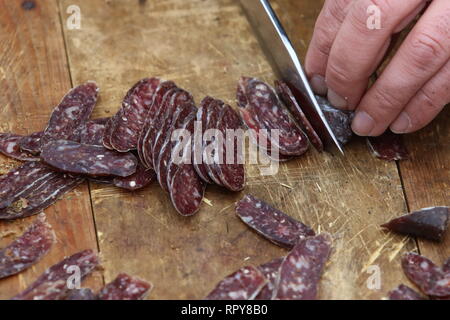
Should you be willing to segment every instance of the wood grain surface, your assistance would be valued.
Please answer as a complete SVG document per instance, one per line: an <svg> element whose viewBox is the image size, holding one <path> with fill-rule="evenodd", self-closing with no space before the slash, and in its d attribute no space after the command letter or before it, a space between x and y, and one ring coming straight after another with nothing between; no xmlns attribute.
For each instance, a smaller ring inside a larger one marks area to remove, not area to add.
<svg viewBox="0 0 450 320"><path fill-rule="evenodd" d="M247 165L248 185L243 193L234 194L216 187L209 187L205 197L209 200L195 217L186 219L179 216L172 207L168 196L156 185L134 193L96 184L79 188L66 199L46 211L61 240L49 256L30 271L0 282L0 298L9 298L47 266L66 254L89 247L100 250L105 271L95 276L89 285L100 286L102 274L107 282L124 270L153 282L155 287L150 299L201 299L225 276L245 265L262 263L287 253L251 231L236 218L233 204L247 192L256 196L320 231L330 232L334 239L334 251L321 283L320 299L381 299L391 289L401 283L409 283L400 268L400 257L405 251L418 249L415 239L386 233L378 225L411 209L434 205L449 205L449 140L448 115L446 111L428 129L406 138L414 158L399 165L375 159L368 153L364 139L357 138L348 145L345 157L311 151L303 157L281 165L276 176L261 176L258 165ZM7 93L0 96L3 129L24 133L43 128L52 108L68 88L88 80L95 80L101 88L101 98L93 116L110 116L116 112L126 91L139 79L149 76L158 76L172 80L194 94L197 104L206 94L223 99L234 107L237 80L243 75L258 77L271 82L274 75L237 1L233 0L146 0L73 0L37 1L37 8L28 12L6 0L0 0L0 45L10 49L0 51L0 82ZM304 57L322 1L296 0L272 0L300 56ZM439 262L450 255L447 236L446 244L419 242L419 249ZM81 13L81 29L69 29L67 7L77 5ZM1 233L22 229L32 221L28 220L0 224ZM373 280L379 270L381 287L373 286ZM0 237L0 246L12 237Z"/></svg>

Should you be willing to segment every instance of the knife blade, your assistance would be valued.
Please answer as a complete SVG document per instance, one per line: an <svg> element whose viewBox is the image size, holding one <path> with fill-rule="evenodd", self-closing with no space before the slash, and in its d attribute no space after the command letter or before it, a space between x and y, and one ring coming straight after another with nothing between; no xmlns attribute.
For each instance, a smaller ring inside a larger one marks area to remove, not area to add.
<svg viewBox="0 0 450 320"><path fill-rule="evenodd" d="M258 37L260 44L277 76L280 79L287 83L292 90L302 108L303 111L322 140L327 151L334 153L337 149L342 154L344 154L343 147L336 137L322 111L312 90L299 58L285 30L269 2L266 0L240 0L241 5L250 23Z"/></svg>

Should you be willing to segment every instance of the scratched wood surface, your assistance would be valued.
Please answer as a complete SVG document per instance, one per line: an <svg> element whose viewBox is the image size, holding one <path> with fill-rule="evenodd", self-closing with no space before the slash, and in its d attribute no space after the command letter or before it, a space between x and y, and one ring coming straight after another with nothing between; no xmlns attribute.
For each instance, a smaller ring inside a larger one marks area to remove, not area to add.
<svg viewBox="0 0 450 320"><path fill-rule="evenodd" d="M171 206L168 196L156 185L135 193L124 192L114 188L93 184L89 187L92 206L91 212L87 186L77 189L76 199L62 201L47 211L60 238L73 251L95 245L95 229L103 261L105 281L110 281L118 272L125 271L146 278L156 285L150 299L201 299L226 275L245 265L262 263L286 253L248 230L234 215L234 203L245 193L250 193L267 201L318 230L332 233L335 239L333 255L321 284L320 297L324 299L380 299L389 290L401 282L407 282L400 269L400 256L404 251L417 249L414 240L384 232L377 226L407 210L404 191L412 209L437 203L448 205L448 147L449 129L444 114L432 127L408 140L417 161L406 162L400 166L405 191L396 164L373 159L368 153L363 139L355 139L348 147L345 157L320 154L313 150L302 158L280 166L278 175L261 177L258 165L248 165L248 186L244 193L232 194L211 186L206 195L212 205L204 204L198 215L188 219L179 217ZM198 102L207 94L223 99L234 106L235 85L240 75L250 75L272 81L274 76L237 2L233 0L175 0L142 2L135 0L57 0L39 2L33 18L47 26L55 24L51 30L28 27L25 31L37 33L36 38L26 37L10 54L9 59L17 59L17 52L26 51L27 56L14 63L5 62L5 52L0 53L0 72L7 67L13 70L1 73L1 81L18 87L2 97L2 122L12 126L11 130L29 132L41 128L54 104L68 87L90 79L96 80L101 88L101 100L94 116L112 115L119 107L124 94L139 79L148 76L159 76L176 81L181 86L192 92ZM292 0L273 1L300 55L304 56L322 1ZM9 297L31 280L24 273L22 281L11 279L0 283L0 298ZM448 246L420 242L420 248L440 260L449 255ZM67 28L67 7L77 4L81 11L81 29ZM9 37L1 30L1 43L12 45L23 27L15 17ZM368 287L367 282L373 270L381 270L381 289ZM17 5L7 9L9 16L0 13L2 29L6 21L17 14L21 18L24 14ZM20 129L19 124L30 117L20 113L21 107L31 111L31 117L40 117ZM2 231L23 227L24 222L0 225ZM43 269L50 262L44 261L30 272ZM425 150L436 152L431 160L424 154ZM436 138L431 146L424 143L430 136ZM15 68L25 68L21 79ZM62 24L66 53L64 49L59 20ZM32 57L40 67L27 64ZM23 18L26 24L31 25L31 18ZM97 274L94 285L102 282ZM427 182L432 176L435 182Z"/></svg>
<svg viewBox="0 0 450 320"><path fill-rule="evenodd" d="M0 124L2 132L9 131L26 134L42 130L45 126L51 111L71 85L57 6L53 1L41 1L35 9L27 11L21 7L21 1L0 0ZM49 266L78 251L90 248L96 250L97 244L88 188L87 183L65 196L63 200L46 210L48 220L56 232L57 242L46 257L35 266L17 275L0 281L0 299L9 299L33 281ZM35 219L29 218L11 222L0 221L0 247L4 247L27 228ZM95 288L99 287L103 281L100 273L94 275L86 284ZM18 165L1 156L0 161L1 175L11 165Z"/></svg>

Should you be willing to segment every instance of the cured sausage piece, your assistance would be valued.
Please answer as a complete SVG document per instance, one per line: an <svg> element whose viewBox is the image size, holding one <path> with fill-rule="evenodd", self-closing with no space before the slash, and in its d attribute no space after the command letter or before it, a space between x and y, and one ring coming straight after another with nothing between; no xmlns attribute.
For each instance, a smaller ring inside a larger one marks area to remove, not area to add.
<svg viewBox="0 0 450 320"><path fill-rule="evenodd" d="M450 209L447 207L434 207L430 208L427 208L399 217L381 226L395 232L420 237L436 241L442 241L450 219Z"/></svg>
<svg viewBox="0 0 450 320"><path fill-rule="evenodd" d="M421 291L429 296L438 297L446 297L450 296L450 274L437 266L430 260L413 252L404 254L402 261L403 270L407 277L421 289Z"/></svg>
<svg viewBox="0 0 450 320"><path fill-rule="evenodd" d="M352 120L353 122L354 113L340 110L335 108L330 104L328 100L320 96L316 96L319 105L323 113L336 137L339 142L343 145L347 144L353 136L353 132L351 126Z"/></svg>
<svg viewBox="0 0 450 320"><path fill-rule="evenodd" d="M113 129L114 123L113 117L111 118L110 118L106 124L104 131L104 134L102 140L103 146L109 150L113 150L113 148L111 144L111 137Z"/></svg>
<svg viewBox="0 0 450 320"><path fill-rule="evenodd" d="M389 300L425 300L425 298L420 294L411 288L403 284L401 285L395 289L389 292L388 295Z"/></svg>
<svg viewBox="0 0 450 320"><path fill-rule="evenodd" d="M309 227L278 210L272 207L268 204L250 195L247 195L236 204L236 211L237 215L245 224L267 239L275 244L285 248L291 249L302 239L309 236L314 236L315 232Z"/></svg>
<svg viewBox="0 0 450 320"><path fill-rule="evenodd" d="M44 165L38 162L28 162L17 168L12 170L7 174L0 177L0 209L6 208L16 201L30 193L36 186L38 186L49 177L56 174L54 172Z"/></svg>
<svg viewBox="0 0 450 320"><path fill-rule="evenodd" d="M43 146L51 141L63 139L68 140L72 140L79 127L88 121L96 104L99 90L97 86L94 82L88 82L73 89L63 98L61 102L54 110L47 126L41 139L41 146Z"/></svg>
<svg viewBox="0 0 450 320"><path fill-rule="evenodd" d="M215 171L224 187L231 191L236 192L242 191L245 187L245 173L243 148L238 147L239 139L236 137L229 136L229 132L237 132L237 130L241 129L243 124L241 120L234 110L228 105L224 104L223 106L221 118L218 124L218 128L222 133L224 138L223 145L223 152L222 163L218 164L214 164ZM233 158L231 162L227 157L228 149L229 145L233 146Z"/></svg>
<svg viewBox="0 0 450 320"><path fill-rule="evenodd" d="M178 109L173 116L171 128L167 131L166 138L164 143L160 149L160 154L155 166L156 171L158 176L158 180L163 190L167 192L169 191L169 187L167 183L168 167L172 152L173 149L176 144L176 141L172 141L172 135L175 130L182 129L184 124L188 119L193 118L196 114L197 109L193 103L189 103L184 105L177 108Z"/></svg>
<svg viewBox="0 0 450 320"><path fill-rule="evenodd" d="M277 284L277 290L274 296L276 300L313 300L317 299L318 286L322 273L331 251L331 236L328 234L323 234L313 237L309 237L301 240L285 258L280 268Z"/></svg>
<svg viewBox="0 0 450 320"><path fill-rule="evenodd" d="M161 80L157 78L147 78L138 82L128 94L123 101L121 110L116 115L110 141L113 148L120 152L127 152L136 149L140 133L142 131L146 117L153 102L153 97L157 88L160 84Z"/></svg>
<svg viewBox="0 0 450 320"><path fill-rule="evenodd" d="M24 137L23 136L7 133L0 133L0 153L6 156L17 160L24 161L39 161L39 157L37 157L30 153L26 151L21 150L20 143Z"/></svg>
<svg viewBox="0 0 450 320"><path fill-rule="evenodd" d="M203 158L204 144L203 136L206 130L208 117L208 108L214 99L210 97L207 97L203 99L197 112L197 123L201 123L201 130L198 129L195 133L194 140L192 144L193 164L196 171L199 176L204 182L209 184L213 184L213 182L209 176L208 170Z"/></svg>
<svg viewBox="0 0 450 320"><path fill-rule="evenodd" d="M251 116L258 129L279 130L279 140L277 144L281 154L289 156L299 156L305 153L309 147L309 142L307 137L291 117L287 109L282 103L271 86L257 79L242 77L239 82L237 98L239 103L247 102L247 105L240 105L240 107L246 110ZM276 142L271 139L272 143Z"/></svg>
<svg viewBox="0 0 450 320"><path fill-rule="evenodd" d="M79 132L79 142L83 144L103 146L103 138L107 123L109 122L110 118L100 118L86 122L80 129Z"/></svg>
<svg viewBox="0 0 450 320"><path fill-rule="evenodd" d="M46 218L44 214L41 214L33 224L27 229L23 235L18 238L5 248L0 251L0 279L22 272L38 262L47 254L55 241L55 235L50 225L46 222Z"/></svg>
<svg viewBox="0 0 450 320"><path fill-rule="evenodd" d="M73 267L78 267L80 272L81 280L91 273L99 263L99 259L96 253L91 250L85 250L62 260L48 269L34 282L25 290L21 293L12 298L15 300L60 300L65 298L70 291L67 281L74 273Z"/></svg>
<svg viewBox="0 0 450 320"><path fill-rule="evenodd" d="M160 177L160 171L159 164L158 160L160 156L164 142L165 142L167 137L172 134L170 130L174 119L174 114L177 112L178 108L184 108L185 105L195 106L195 103L193 99L192 95L185 91L180 89L177 93L173 95L169 103L169 105L165 113L160 119L162 119L160 128L158 132L156 133L152 148L152 162L154 166L155 171Z"/></svg>
<svg viewBox="0 0 450 320"><path fill-rule="evenodd" d="M444 272L449 273L450 271L450 257L444 264L442 269L443 269Z"/></svg>
<svg viewBox="0 0 450 320"><path fill-rule="evenodd" d="M93 176L113 176L128 177L136 172L137 164L137 159L133 154L129 153L125 154L105 149L103 146L98 146L86 145L74 142L63 140L58 140L45 145L41 154L42 161L54 168L63 172Z"/></svg>
<svg viewBox="0 0 450 320"><path fill-rule="evenodd" d="M97 298L91 289L87 288L82 288L80 289L74 289L70 291L70 292L65 299L66 300L84 301L97 300Z"/></svg>
<svg viewBox="0 0 450 320"><path fill-rule="evenodd" d="M108 284L102 289L98 295L98 300L141 300L145 299L153 288L152 284L139 278L130 276L126 274L122 273L117 276L115 280Z"/></svg>
<svg viewBox="0 0 450 320"><path fill-rule="evenodd" d="M171 81L163 81L156 90L153 99L151 106L146 116L143 127L139 135L137 147L139 157L142 163L148 168L153 168L152 163L147 163L144 156L146 151L146 146L144 145L145 139L151 128L156 114L160 107L167 92L177 87L175 83Z"/></svg>
<svg viewBox="0 0 450 320"><path fill-rule="evenodd" d="M295 119L309 138L309 140L313 145L319 152L323 152L324 146L322 141L309 121L291 90L287 84L281 81L275 81L275 86L277 93L279 97L285 104Z"/></svg>
<svg viewBox="0 0 450 320"><path fill-rule="evenodd" d="M22 151L25 151L30 153L34 155L38 155L40 152L41 143L41 139L44 133L45 132L37 132L27 136L23 137L19 142L19 146Z"/></svg>
<svg viewBox="0 0 450 320"><path fill-rule="evenodd" d="M218 284L214 290L206 297L206 300L254 300L261 290L266 284L267 280L262 272L258 269L252 266L247 266L228 276Z"/></svg>
<svg viewBox="0 0 450 320"><path fill-rule="evenodd" d="M50 176L43 180L25 195L22 195L18 200L8 207L0 210L0 220L10 220L28 217L39 213L56 202L65 194L69 192L79 185L84 182L84 178L79 178L71 177L67 175L55 172Z"/></svg>
<svg viewBox="0 0 450 320"><path fill-rule="evenodd" d="M114 186L131 191L142 189L156 181L156 174L152 169L148 169L144 167L140 162L137 166L136 173L128 177L120 178L116 177L112 182Z"/></svg>
<svg viewBox="0 0 450 320"><path fill-rule="evenodd" d="M165 95L163 99L148 131L144 139L143 146L144 149L143 154L146 163L152 168L154 168L153 157L153 146L157 136L160 131L164 117L171 104L172 97L178 93L180 89L176 88L168 91Z"/></svg>
<svg viewBox="0 0 450 320"><path fill-rule="evenodd" d="M380 159L388 161L396 161L405 160L409 159L409 153L404 143L402 135L395 134L388 130L382 135L378 137L373 137L367 138L367 143L369 148L374 156Z"/></svg>
<svg viewBox="0 0 450 320"><path fill-rule="evenodd" d="M282 263L284 259L282 258L278 258L269 262L258 267L258 268L263 274L268 281L266 285L262 288L260 292L254 300L271 300L273 296L276 289L277 282L280 268Z"/></svg>

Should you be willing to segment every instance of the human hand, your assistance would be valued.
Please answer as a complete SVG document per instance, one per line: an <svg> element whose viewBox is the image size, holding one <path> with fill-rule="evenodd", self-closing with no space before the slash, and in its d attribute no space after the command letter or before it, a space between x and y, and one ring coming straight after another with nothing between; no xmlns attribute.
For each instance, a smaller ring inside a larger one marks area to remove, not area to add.
<svg viewBox="0 0 450 320"><path fill-rule="evenodd" d="M367 90L369 78L376 70L386 53L393 35L406 27L425 7L429 0L327 0L317 21L313 37L307 55L305 68L315 92L322 95L327 95L331 103L338 108L357 111L352 127L356 134L364 136L379 136L388 128L397 133L408 133L416 131L429 124L450 101L450 0L433 0L381 75L371 88ZM380 11L381 28L371 28L368 24L373 6Z"/></svg>

